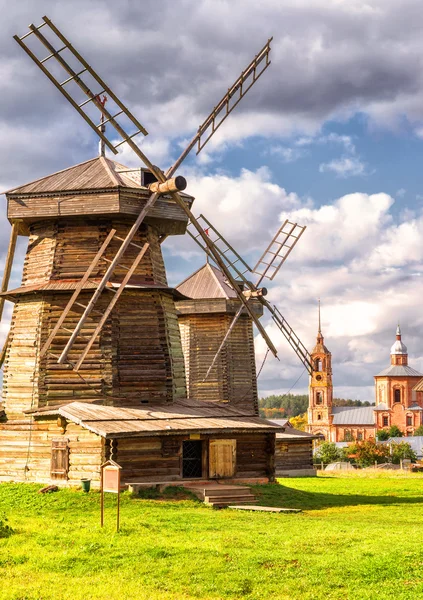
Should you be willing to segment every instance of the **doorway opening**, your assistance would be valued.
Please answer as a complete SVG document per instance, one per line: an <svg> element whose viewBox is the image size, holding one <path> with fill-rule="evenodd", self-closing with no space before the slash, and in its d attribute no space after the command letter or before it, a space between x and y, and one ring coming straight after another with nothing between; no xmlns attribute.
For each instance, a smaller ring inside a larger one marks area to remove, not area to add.
<svg viewBox="0 0 423 600"><path fill-rule="evenodd" d="M189 440L183 441L182 460L182 478L201 478L203 474L202 463L202 440Z"/></svg>

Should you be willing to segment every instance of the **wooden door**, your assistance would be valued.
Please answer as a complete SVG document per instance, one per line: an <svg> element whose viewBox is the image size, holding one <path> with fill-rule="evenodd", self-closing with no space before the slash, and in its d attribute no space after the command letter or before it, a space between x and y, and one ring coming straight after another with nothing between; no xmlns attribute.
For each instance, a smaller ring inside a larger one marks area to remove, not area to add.
<svg viewBox="0 0 423 600"><path fill-rule="evenodd" d="M210 440L209 445L209 478L226 478L233 477L235 473L236 459L236 439L223 439L221 440Z"/></svg>

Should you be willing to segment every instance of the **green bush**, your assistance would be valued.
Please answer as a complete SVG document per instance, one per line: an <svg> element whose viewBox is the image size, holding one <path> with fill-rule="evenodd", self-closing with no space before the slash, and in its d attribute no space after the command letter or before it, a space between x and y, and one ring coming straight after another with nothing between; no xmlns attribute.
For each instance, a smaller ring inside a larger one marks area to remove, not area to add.
<svg viewBox="0 0 423 600"><path fill-rule="evenodd" d="M420 425L414 432L414 436L423 436L423 425Z"/></svg>
<svg viewBox="0 0 423 600"><path fill-rule="evenodd" d="M403 433L396 425L392 425L389 429L388 431L389 437L403 437Z"/></svg>
<svg viewBox="0 0 423 600"><path fill-rule="evenodd" d="M328 442L324 442L319 445L316 451L315 455L318 461L322 462L326 465L330 463L342 460L343 453L336 447L335 443Z"/></svg>
<svg viewBox="0 0 423 600"><path fill-rule="evenodd" d="M392 462L399 465L402 459L409 459L413 462L417 461L417 456L409 444L405 442L398 443L391 443L391 452Z"/></svg>
<svg viewBox="0 0 423 600"><path fill-rule="evenodd" d="M12 528L7 524L8 519L4 516L0 515L0 538L6 538L13 534L14 532Z"/></svg>
<svg viewBox="0 0 423 600"><path fill-rule="evenodd" d="M344 451L346 456L349 460L353 459L359 466L364 467L373 466L375 462L380 463L388 462L390 455L390 449L388 445L378 443L372 439L367 441L357 442L349 446Z"/></svg>
<svg viewBox="0 0 423 600"><path fill-rule="evenodd" d="M385 441L389 439L390 435L388 431L381 429L383 430L379 430L376 432L377 440L380 441Z"/></svg>

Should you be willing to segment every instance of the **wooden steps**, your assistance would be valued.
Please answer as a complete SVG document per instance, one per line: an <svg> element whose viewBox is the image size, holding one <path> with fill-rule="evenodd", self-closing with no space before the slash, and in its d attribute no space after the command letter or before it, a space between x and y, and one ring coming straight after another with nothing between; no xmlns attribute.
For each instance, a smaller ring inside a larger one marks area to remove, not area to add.
<svg viewBox="0 0 423 600"><path fill-rule="evenodd" d="M213 506L213 508L223 508L231 505L250 504L250 505L256 501L255 497L251 492L249 487L237 485L228 485L220 484L212 485L202 485L190 484L185 486L186 487L195 494L206 504Z"/></svg>

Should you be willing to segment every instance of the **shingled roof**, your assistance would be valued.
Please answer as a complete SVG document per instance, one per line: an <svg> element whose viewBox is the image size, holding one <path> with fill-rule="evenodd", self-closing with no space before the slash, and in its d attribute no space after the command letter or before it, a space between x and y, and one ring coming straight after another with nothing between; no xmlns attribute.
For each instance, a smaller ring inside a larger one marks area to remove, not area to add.
<svg viewBox="0 0 423 600"><path fill-rule="evenodd" d="M142 189L140 170L128 172L120 172L128 170L128 167L103 156L99 156L92 159L47 176L13 189L8 190L7 194L15 194L19 195L24 194L41 194L62 191L88 190L99 189L110 189L121 187Z"/></svg>
<svg viewBox="0 0 423 600"><path fill-rule="evenodd" d="M202 299L223 298L228 299L237 298L237 294L227 281L224 274L219 269L207 263L191 275L176 287L177 291L192 299Z"/></svg>

